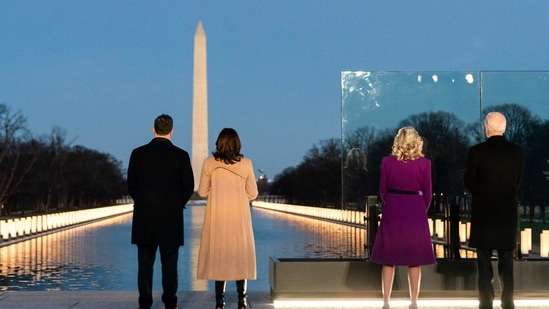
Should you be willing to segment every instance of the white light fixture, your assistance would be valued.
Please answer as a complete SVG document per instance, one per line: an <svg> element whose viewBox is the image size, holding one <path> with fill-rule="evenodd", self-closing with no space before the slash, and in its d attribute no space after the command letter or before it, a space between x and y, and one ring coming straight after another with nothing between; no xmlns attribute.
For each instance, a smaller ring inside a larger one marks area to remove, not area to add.
<svg viewBox="0 0 549 309"><path fill-rule="evenodd" d="M349 308L378 309L382 307L383 303L381 300L365 299L338 299L334 300L308 299L302 299L298 300L273 300L274 308L280 309L288 308ZM436 308L478 308L478 300L472 299L421 299L417 302L419 307ZM533 299L535 300L515 299L515 309L526 308L547 308L547 304L549 303L549 299ZM396 308L406 308L410 305L410 300L390 300L390 306ZM500 307L500 301L496 300L493 304L494 308Z"/></svg>

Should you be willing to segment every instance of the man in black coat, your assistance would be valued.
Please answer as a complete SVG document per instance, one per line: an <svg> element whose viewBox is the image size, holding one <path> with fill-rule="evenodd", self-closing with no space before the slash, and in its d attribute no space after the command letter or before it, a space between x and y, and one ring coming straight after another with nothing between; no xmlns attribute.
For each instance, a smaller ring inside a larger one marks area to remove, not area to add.
<svg viewBox="0 0 549 309"><path fill-rule="evenodd" d="M162 300L167 308L177 308L178 271L177 270L179 247L184 244L183 235L183 210L194 190L194 177L188 153L172 144L171 139L173 132L173 119L168 115L160 115L155 119L153 130L154 138L147 144L137 148L132 151L127 172L127 184L129 192L134 202L131 243L138 246L138 274L139 308L150 308L152 304L152 289L153 269L157 249L159 246L162 268L162 283L163 289Z"/></svg>
<svg viewBox="0 0 549 309"><path fill-rule="evenodd" d="M514 289L513 266L513 252L517 247L518 219L518 191L522 180L523 170L523 151L519 146L506 140L503 135L506 128L506 119L501 113L492 112L486 115L484 126L487 138L485 142L473 146L469 151L464 178L465 187L472 197L471 229L470 233L469 246L477 249L479 308L484 309L491 309L494 297L493 278L493 272L491 260L493 250L497 250L499 278L502 286L501 305L503 309L514 309L513 293Z"/></svg>

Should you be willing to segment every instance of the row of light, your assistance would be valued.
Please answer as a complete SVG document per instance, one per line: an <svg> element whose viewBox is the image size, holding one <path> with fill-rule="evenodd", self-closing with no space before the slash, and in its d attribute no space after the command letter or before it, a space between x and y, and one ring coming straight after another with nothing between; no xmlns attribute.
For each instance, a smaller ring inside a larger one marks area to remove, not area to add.
<svg viewBox="0 0 549 309"><path fill-rule="evenodd" d="M19 238L50 231L60 228L108 217L133 211L133 204L121 205L72 211L60 213L29 216L29 217L0 220L0 239L7 241Z"/></svg>
<svg viewBox="0 0 549 309"><path fill-rule="evenodd" d="M306 300L302 299L300 300L274 300L274 307L277 308L360 308L366 309L371 308L380 309L384 303L380 300L347 300L343 299L331 300L322 300L314 299ZM478 300L458 299L420 299L418 302L418 307L435 308L478 308L479 305ZM547 308L548 299L533 299L531 300L523 299L514 300L515 308ZM391 308L408 308L410 302L407 300L390 300ZM500 300L493 301L493 308L500 308Z"/></svg>
<svg viewBox="0 0 549 309"><path fill-rule="evenodd" d="M363 224L366 213L362 211L335 209L303 206L287 204L271 203L260 201L254 201L253 206L255 207L295 214L333 220L346 223ZM529 227L520 232L521 244L521 250L522 254L528 254L532 248L532 231ZM444 221L437 219L428 219L430 231L432 237L444 238ZM549 257L549 230L544 230L540 235L540 257ZM459 234L460 242L465 243L469 237L470 227L470 222L463 222L459 224Z"/></svg>
<svg viewBox="0 0 549 309"><path fill-rule="evenodd" d="M252 204L255 207L278 211L295 214L337 221L346 223L359 224L363 224L366 213L362 211L349 210L315 207L304 206L285 204L272 203L261 201L253 201Z"/></svg>
<svg viewBox="0 0 549 309"><path fill-rule="evenodd" d="M532 249L532 228L526 228L520 231L520 249L522 254L529 254ZM428 219L430 228L431 236L435 237L444 238L444 221L436 219ZM540 257L549 257L549 230L543 230L540 234ZM469 237L470 227L470 222L459 223L459 234L460 242L465 243Z"/></svg>

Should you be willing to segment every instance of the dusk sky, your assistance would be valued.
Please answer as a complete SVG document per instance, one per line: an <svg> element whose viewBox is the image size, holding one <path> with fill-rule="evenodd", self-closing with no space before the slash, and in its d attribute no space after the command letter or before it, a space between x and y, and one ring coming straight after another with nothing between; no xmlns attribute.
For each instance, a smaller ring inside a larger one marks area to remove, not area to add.
<svg viewBox="0 0 549 309"><path fill-rule="evenodd" d="M28 126L34 135L49 134L54 127L65 129L67 142L111 154L126 166L132 149L148 142L152 137L152 122L157 115L168 112L176 121L173 143L191 152L192 85L194 33L200 20L203 24L207 38L208 64L209 137L211 151L218 133L223 127L233 127L239 132L243 145L242 153L273 178L285 168L297 165L316 142L341 136L341 71L422 71L549 70L549 1L411 1L407 0L371 1L272 0L268 1L194 1L88 0L58 1L0 0L0 102L26 117Z"/></svg>

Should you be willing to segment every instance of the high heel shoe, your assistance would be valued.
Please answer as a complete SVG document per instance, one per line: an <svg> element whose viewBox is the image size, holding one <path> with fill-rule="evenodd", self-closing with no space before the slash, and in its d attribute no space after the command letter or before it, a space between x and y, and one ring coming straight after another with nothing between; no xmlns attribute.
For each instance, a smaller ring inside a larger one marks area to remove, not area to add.
<svg viewBox="0 0 549 309"><path fill-rule="evenodd" d="M415 303L409 305L409 309L418 309L418 305Z"/></svg>
<svg viewBox="0 0 549 309"><path fill-rule="evenodd" d="M250 304L246 300L240 300L239 299L237 308L240 309L247 309L247 304ZM250 309L251 307L251 303L250 305Z"/></svg>

